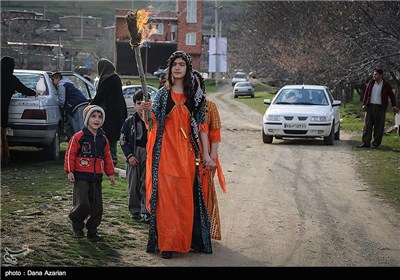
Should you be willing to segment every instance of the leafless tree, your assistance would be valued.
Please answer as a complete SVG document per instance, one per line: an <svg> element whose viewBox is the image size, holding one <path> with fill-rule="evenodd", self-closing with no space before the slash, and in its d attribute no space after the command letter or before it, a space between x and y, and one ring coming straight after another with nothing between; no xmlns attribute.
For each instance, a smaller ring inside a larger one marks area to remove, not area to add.
<svg viewBox="0 0 400 280"><path fill-rule="evenodd" d="M398 93L400 89L400 1L326 1L311 2L289 1L247 1L243 16L236 18L234 33L230 34L229 49L229 58L233 68L244 68L254 72L259 76L265 76L271 79L277 79L289 83L321 83L337 89L340 96L343 87L355 87L364 84L374 69L378 67L388 73L387 77L394 81Z"/></svg>

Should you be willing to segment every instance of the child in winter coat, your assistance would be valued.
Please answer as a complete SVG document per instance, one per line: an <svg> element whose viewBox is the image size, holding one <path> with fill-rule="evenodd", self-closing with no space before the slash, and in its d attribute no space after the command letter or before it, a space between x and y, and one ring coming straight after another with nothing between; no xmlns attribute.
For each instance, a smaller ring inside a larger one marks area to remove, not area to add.
<svg viewBox="0 0 400 280"><path fill-rule="evenodd" d="M69 215L72 222L74 237L80 238L84 237L85 219L86 221L87 237L90 241L95 242L101 241L102 237L97 234L97 228L101 223L103 211L102 196L102 180L103 172L110 178L111 186L115 185L114 168L112 161L109 142L104 132L101 128L104 122L105 116L104 110L100 106L94 105L89 105L83 110L84 128L80 131L74 134L70 140L65 154L64 171L68 174L68 178L70 182L74 183L73 194L73 207Z"/></svg>

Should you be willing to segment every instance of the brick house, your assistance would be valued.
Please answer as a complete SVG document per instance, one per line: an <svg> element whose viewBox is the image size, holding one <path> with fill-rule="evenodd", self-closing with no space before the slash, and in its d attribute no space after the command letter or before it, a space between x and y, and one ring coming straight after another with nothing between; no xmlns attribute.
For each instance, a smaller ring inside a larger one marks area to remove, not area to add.
<svg viewBox="0 0 400 280"><path fill-rule="evenodd" d="M145 73L150 74L154 72L159 66L166 66L168 57L176 50L181 50L190 54L193 60L193 65L194 69L200 69L200 61L202 46L202 20L203 16L202 1L190 0L177 1L177 3L175 11L152 12L149 18L148 22L151 26L156 25L156 31L141 48L141 52ZM115 9L115 42L116 50L114 60L116 67L118 73L124 75L138 75L134 53L129 44L130 36L126 26L125 18L129 10L125 9Z"/></svg>

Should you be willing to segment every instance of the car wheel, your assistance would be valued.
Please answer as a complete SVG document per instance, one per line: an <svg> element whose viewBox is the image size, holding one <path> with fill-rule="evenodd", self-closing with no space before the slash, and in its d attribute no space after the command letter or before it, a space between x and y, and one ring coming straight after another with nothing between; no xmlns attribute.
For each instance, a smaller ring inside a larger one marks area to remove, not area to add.
<svg viewBox="0 0 400 280"><path fill-rule="evenodd" d="M273 140L273 136L267 135L264 133L264 128L262 132L263 143L270 144L271 144Z"/></svg>
<svg viewBox="0 0 400 280"><path fill-rule="evenodd" d="M340 140L340 123L337 131L334 135L334 140Z"/></svg>
<svg viewBox="0 0 400 280"><path fill-rule="evenodd" d="M59 160L60 156L60 141L58 129L57 129L55 133L54 137L51 144L48 146L44 147L44 152L47 159L52 160Z"/></svg>
<svg viewBox="0 0 400 280"><path fill-rule="evenodd" d="M327 145L333 145L334 141L334 125L333 123L330 134L326 137L324 137L324 144Z"/></svg>
<svg viewBox="0 0 400 280"><path fill-rule="evenodd" d="M234 95L234 98L238 98L238 96L236 95Z"/></svg>
<svg viewBox="0 0 400 280"><path fill-rule="evenodd" d="M254 98L255 97L254 92L251 96L251 98Z"/></svg>

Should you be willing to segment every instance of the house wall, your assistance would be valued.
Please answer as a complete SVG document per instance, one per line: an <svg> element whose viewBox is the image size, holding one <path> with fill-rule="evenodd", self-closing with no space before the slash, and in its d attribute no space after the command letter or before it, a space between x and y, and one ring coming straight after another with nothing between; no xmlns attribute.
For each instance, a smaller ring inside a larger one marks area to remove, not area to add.
<svg viewBox="0 0 400 280"><path fill-rule="evenodd" d="M144 60L144 55L147 51L147 59L148 63L143 62L145 70L147 64L147 73L152 73L160 66L165 66L170 55L177 50L185 51L191 55L194 69L200 70L200 60L202 49L202 20L203 16L202 1L195 1L196 5L196 15L197 21L193 23L187 22L187 0L177 1L177 6L175 11L166 11L150 14L148 22L150 25L163 23L163 34L154 34L147 40L149 48L142 48L142 60ZM116 59L116 67L118 73L127 72L137 73L136 67L128 66L132 63L120 57L128 58L131 55L134 59L133 51L129 56L126 46L129 46L130 35L126 25L126 16L129 11L128 9L115 9ZM196 40L195 45L191 46L186 44L186 37L189 32L195 34ZM135 59L132 65L136 65Z"/></svg>

